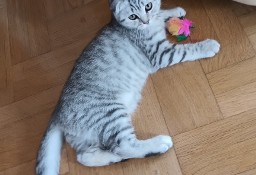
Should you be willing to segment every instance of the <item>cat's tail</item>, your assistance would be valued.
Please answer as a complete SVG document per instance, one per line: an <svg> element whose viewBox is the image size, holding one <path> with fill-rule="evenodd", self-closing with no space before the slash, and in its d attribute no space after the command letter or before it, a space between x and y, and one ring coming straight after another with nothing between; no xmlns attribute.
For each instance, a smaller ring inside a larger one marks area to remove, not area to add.
<svg viewBox="0 0 256 175"><path fill-rule="evenodd" d="M59 168L61 156L61 150L63 142L63 134L61 130L57 127L52 124L50 124L44 136L40 146L37 159L36 170L36 174L39 175L58 175L59 173Z"/></svg>

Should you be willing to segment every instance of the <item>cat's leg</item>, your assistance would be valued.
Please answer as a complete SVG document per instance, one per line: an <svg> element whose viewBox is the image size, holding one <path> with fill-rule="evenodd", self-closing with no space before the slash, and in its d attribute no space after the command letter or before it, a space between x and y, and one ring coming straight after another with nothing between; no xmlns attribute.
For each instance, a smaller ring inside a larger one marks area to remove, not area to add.
<svg viewBox="0 0 256 175"><path fill-rule="evenodd" d="M150 139L144 140L138 140L134 133L134 128L131 121L131 116L126 112L120 109L118 110L113 109L107 114L111 114L111 116L105 117L101 120L98 120L97 129L89 135L93 135L97 133L97 135L92 138L96 138L91 145L87 143L90 143L90 139L88 136L83 142L86 144L81 143L76 145L77 151L77 160L82 164L88 166L103 166L122 161L126 159L133 158L141 158L153 155L165 153L173 144L170 136L157 136ZM87 144L89 146L83 146Z"/></svg>
<svg viewBox="0 0 256 175"><path fill-rule="evenodd" d="M182 62L188 61L192 61L200 59L205 58L213 57L216 53L218 53L220 48L220 44L216 41L211 39L208 39L197 43L185 44L172 44L168 42L170 41L164 40L166 41L160 43L158 42L156 47L151 52L150 58L149 58L151 63L153 66L155 71L161 68L162 68Z"/></svg>
<svg viewBox="0 0 256 175"><path fill-rule="evenodd" d="M186 15L186 11L182 8L181 7L177 7L175 8L174 8L166 10L162 10L160 11L160 15L165 21L172 17L184 17Z"/></svg>
<svg viewBox="0 0 256 175"><path fill-rule="evenodd" d="M168 151L172 146L173 145L171 137L167 136L160 135L150 139L144 140L139 140L134 137L133 139L126 139L128 138L123 139L116 145L114 149L108 150L102 150L101 148L97 148L89 149L83 152L78 152L77 157L77 161L83 165L91 167L94 167L110 165L114 163L122 162L132 158L142 158L157 155L162 154Z"/></svg>
<svg viewBox="0 0 256 175"><path fill-rule="evenodd" d="M124 161L124 159L120 156L109 151L103 150L100 148L95 148L93 149L89 149L84 152L81 152L77 154L77 161L83 165L91 167L105 166L108 165L115 163Z"/></svg>
<svg viewBox="0 0 256 175"><path fill-rule="evenodd" d="M157 155L162 154L168 151L173 145L172 138L169 136L160 135L146 140L139 140L135 137L132 139L124 139L120 142L119 146L115 148L114 153L118 154L119 155L124 159L137 158L142 158Z"/></svg>

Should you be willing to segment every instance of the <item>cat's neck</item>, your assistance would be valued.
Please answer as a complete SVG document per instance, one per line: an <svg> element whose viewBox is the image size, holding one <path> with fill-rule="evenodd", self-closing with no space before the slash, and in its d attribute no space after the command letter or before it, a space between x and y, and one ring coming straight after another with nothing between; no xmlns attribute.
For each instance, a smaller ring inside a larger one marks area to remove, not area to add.
<svg viewBox="0 0 256 175"><path fill-rule="evenodd" d="M114 17L112 17L110 24L114 29L118 31L121 35L128 38L133 42L135 43L135 44L140 42L144 40L146 37L147 33L149 33L149 29L142 30L134 29L127 28L118 23Z"/></svg>

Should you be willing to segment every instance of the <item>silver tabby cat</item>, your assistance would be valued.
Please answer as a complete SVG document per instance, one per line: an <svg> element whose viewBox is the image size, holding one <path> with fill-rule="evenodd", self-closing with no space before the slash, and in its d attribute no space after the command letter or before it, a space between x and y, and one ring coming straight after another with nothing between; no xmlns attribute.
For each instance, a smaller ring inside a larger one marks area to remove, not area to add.
<svg viewBox="0 0 256 175"><path fill-rule="evenodd" d="M220 46L217 41L208 39L201 42L190 44L172 44L166 38L165 21L171 17L181 17L186 15L185 10L179 7L174 9L164 10L159 9L161 4L160 0L113 0L110 4L113 16L112 21L101 32L85 49L77 61L69 78L66 83L59 101L44 137L38 154L36 171L37 175L57 175L59 171L60 156L63 138L76 150L78 162L86 166L103 166L133 158L142 158L153 155L165 153L173 145L171 137L161 135L145 140L138 140L135 135L131 117L141 97L141 91L148 76L158 70L181 62L199 60L197 59L212 57L219 51Z"/></svg>

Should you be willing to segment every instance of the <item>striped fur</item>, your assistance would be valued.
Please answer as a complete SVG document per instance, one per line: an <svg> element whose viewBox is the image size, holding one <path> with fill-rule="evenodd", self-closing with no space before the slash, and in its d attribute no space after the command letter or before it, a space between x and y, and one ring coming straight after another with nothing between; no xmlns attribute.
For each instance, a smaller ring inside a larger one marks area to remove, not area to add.
<svg viewBox="0 0 256 175"><path fill-rule="evenodd" d="M172 145L172 139L168 136L158 136L145 140L138 140L135 135L131 119L131 115L134 111L141 97L141 91L149 74L151 74L162 68L182 62L196 60L201 58L212 57L219 51L219 45L217 41L211 40L206 40L198 43L181 45L172 44L166 39L165 26L165 20L173 16L181 17L185 15L185 11L181 8L177 8L168 10L160 10L160 0L114 0L109 3L113 13L113 18L110 24L106 26L98 36L87 46L78 59L68 80L66 83L58 104L53 114L52 119L44 137L38 154L36 171L38 175L57 175L59 170L60 151L63 138L77 151L77 161L86 166L103 166L133 158L141 158L166 152ZM145 6L150 2L153 4L152 9L146 13ZM129 19L130 14L136 14L139 18L133 21Z"/></svg>

